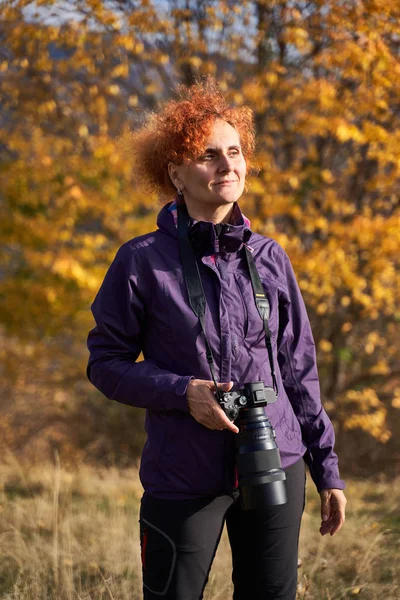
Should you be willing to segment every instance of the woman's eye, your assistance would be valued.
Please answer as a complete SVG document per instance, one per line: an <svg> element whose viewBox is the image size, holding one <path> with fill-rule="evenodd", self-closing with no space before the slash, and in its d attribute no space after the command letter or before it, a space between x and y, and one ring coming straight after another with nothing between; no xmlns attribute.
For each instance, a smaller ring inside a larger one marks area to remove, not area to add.
<svg viewBox="0 0 400 600"><path fill-rule="evenodd" d="M201 160L211 160L215 158L215 155L212 153L207 153L201 156ZM229 156L232 157L236 157L239 155L239 151L238 150L234 150L229 152Z"/></svg>

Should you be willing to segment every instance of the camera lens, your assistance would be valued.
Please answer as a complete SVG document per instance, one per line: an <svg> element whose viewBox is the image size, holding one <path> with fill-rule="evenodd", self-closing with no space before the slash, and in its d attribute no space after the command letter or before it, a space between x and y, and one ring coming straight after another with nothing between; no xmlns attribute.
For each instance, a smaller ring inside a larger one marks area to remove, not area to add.
<svg viewBox="0 0 400 600"><path fill-rule="evenodd" d="M263 407L240 409L238 424L239 432L236 437L238 474L242 505L244 510L260 509L268 505L279 505L287 502L286 481L286 476L281 464L279 451L275 439L275 433Z"/></svg>

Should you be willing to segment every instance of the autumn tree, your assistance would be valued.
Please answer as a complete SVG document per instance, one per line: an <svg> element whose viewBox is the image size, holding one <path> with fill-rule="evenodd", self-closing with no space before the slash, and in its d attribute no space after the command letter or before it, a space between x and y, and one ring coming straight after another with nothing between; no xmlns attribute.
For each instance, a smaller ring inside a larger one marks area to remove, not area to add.
<svg viewBox="0 0 400 600"><path fill-rule="evenodd" d="M234 103L251 105L257 118L259 177L250 180L250 190L241 203L254 229L279 241L291 256L308 307L318 350L323 396L340 430L362 430L398 454L398 410L400 403L399 352L398 348L400 283L399 274L400 221L399 204L400 147L400 9L394 0L302 1L215 1L173 0L162 5L147 0L113 1L88 0L77 3L15 1L1 3L0 40L0 230L1 234L0 307L8 401L14 407L16 394L30 394L47 398L45 415L55 410L62 421L66 405L73 415L76 398L90 395L84 377L84 339L92 323L88 307L118 246L133 236L154 228L157 198L144 194L135 180L131 156L118 141L125 127L140 124L145 109L154 109L171 95L177 82L191 83L198 76L213 74ZM54 404L54 388L62 400Z"/></svg>

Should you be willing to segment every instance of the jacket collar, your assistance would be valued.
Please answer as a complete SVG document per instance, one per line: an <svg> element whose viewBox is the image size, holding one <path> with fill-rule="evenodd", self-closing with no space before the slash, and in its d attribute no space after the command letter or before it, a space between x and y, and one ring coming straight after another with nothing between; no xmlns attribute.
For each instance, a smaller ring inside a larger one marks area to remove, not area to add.
<svg viewBox="0 0 400 600"><path fill-rule="evenodd" d="M189 237L195 251L198 255L203 256L212 255L218 253L230 253L237 252L251 238L250 222L241 212L238 204L235 203L230 223L225 223L216 225L211 222L192 219L189 228ZM176 199L163 207L158 216L157 223L159 229L177 238L177 204Z"/></svg>

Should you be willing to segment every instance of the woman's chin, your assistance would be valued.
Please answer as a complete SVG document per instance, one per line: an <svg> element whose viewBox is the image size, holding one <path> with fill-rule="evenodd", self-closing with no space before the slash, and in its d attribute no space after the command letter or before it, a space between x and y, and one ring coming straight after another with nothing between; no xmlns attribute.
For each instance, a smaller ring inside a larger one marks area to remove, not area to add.
<svg viewBox="0 0 400 600"><path fill-rule="evenodd" d="M217 194L214 195L222 202L227 204L232 203L238 201L242 194L237 191L230 190L226 189L227 190L222 190Z"/></svg>

